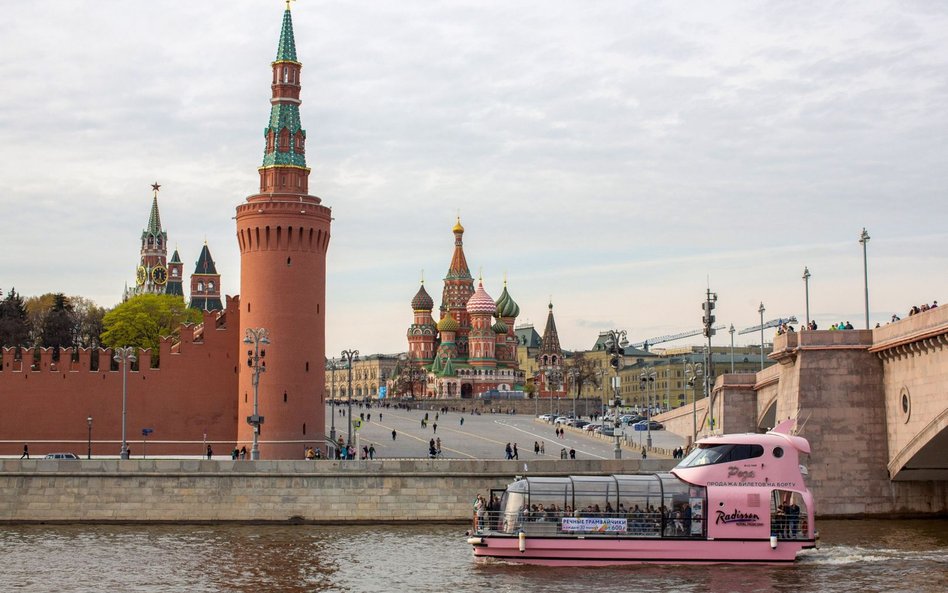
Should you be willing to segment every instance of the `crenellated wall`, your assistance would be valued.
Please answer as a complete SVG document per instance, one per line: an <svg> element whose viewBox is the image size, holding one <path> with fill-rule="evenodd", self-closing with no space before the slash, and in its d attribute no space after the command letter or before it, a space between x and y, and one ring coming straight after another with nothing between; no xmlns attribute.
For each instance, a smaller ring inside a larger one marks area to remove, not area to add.
<svg viewBox="0 0 948 593"><path fill-rule="evenodd" d="M141 430L146 427L155 430L149 437L148 451L157 454L201 454L205 440L221 442L220 451L232 449L237 429L237 376L239 364L239 304L237 298L228 298L226 309L221 314L205 312L202 324L181 326L178 341L163 338L159 347L158 367L152 368L151 350L139 351L137 365L127 373L127 437L134 455L140 454ZM2 351L0 382L0 454L18 454L27 443L33 456L63 451L86 455L89 432L87 418L92 417L93 455L117 455L120 449L122 416L122 368L112 363L112 350L98 349L98 370L93 370L93 350L80 350L77 361L72 361L69 349L62 350L59 363L54 362L52 349L41 349L38 364L33 366L33 349L23 350L21 360L15 360L15 349L7 348Z"/></svg>

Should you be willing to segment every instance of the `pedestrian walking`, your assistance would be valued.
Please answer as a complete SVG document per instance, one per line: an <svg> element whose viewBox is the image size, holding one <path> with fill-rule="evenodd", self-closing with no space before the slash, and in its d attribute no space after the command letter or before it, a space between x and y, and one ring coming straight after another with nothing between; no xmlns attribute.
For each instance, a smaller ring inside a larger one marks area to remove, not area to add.
<svg viewBox="0 0 948 593"><path fill-rule="evenodd" d="M513 454L511 445L509 442L506 444L505 451L505 459L509 460L513 458Z"/></svg>
<svg viewBox="0 0 948 593"><path fill-rule="evenodd" d="M208 460L211 460L212 458L213 453L212 448L210 444L208 444L206 448L206 456Z"/></svg>
<svg viewBox="0 0 948 593"><path fill-rule="evenodd" d="M397 434L395 429L393 429L391 435L392 433L392 440L395 441L396 439Z"/></svg>
<svg viewBox="0 0 948 593"><path fill-rule="evenodd" d="M440 457L442 452L441 440L439 436L436 440L436 448L438 456Z"/></svg>
<svg viewBox="0 0 948 593"><path fill-rule="evenodd" d="M535 441L534 446L535 455L539 455L540 449L540 447L539 442Z"/></svg>
<svg viewBox="0 0 948 593"><path fill-rule="evenodd" d="M464 417L462 416L459 421L461 426L463 427L464 421Z"/></svg>
<svg viewBox="0 0 948 593"><path fill-rule="evenodd" d="M30 458L28 444L24 444L23 451L23 452L20 459L28 459Z"/></svg>
<svg viewBox="0 0 948 593"><path fill-rule="evenodd" d="M540 453L545 455L545 441L541 441L540 444Z"/></svg>
<svg viewBox="0 0 948 593"><path fill-rule="evenodd" d="M374 444L370 444L368 451L369 455L369 459L372 460L375 458L376 453L376 449L374 448Z"/></svg>
<svg viewBox="0 0 948 593"><path fill-rule="evenodd" d="M518 460L519 458L518 448L517 443L513 443L513 458Z"/></svg>
<svg viewBox="0 0 948 593"><path fill-rule="evenodd" d="M576 458L576 452L574 448L570 448L569 452L569 456L571 460L575 460Z"/></svg>
<svg viewBox="0 0 948 593"><path fill-rule="evenodd" d="M433 423L433 433L436 434L437 428L437 422Z"/></svg>
<svg viewBox="0 0 948 593"><path fill-rule="evenodd" d="M244 460L247 456L247 451L246 446L242 446L240 450L240 459Z"/></svg>
<svg viewBox="0 0 948 593"><path fill-rule="evenodd" d="M643 447L641 453L641 457L643 460L647 459L647 451L645 447Z"/></svg>

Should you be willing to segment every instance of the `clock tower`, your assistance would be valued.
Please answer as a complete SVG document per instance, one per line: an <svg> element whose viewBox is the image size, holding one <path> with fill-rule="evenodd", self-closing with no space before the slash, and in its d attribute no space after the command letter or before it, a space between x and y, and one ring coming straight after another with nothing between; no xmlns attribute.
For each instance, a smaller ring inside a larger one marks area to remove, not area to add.
<svg viewBox="0 0 948 593"><path fill-rule="evenodd" d="M136 283L135 288L129 291L133 294L143 294L148 293L157 294L164 293L169 280L169 275L167 265L167 232L162 231L157 199L160 187L156 181L152 186L153 192L153 200L148 223L141 236L141 243L140 258L135 278Z"/></svg>

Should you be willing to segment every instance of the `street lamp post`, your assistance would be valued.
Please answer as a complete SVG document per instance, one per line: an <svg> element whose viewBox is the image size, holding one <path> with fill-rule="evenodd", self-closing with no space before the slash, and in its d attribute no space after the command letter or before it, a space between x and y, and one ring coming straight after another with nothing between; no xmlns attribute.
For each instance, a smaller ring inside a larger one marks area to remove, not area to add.
<svg viewBox="0 0 948 593"><path fill-rule="evenodd" d="M574 420L576 417L576 406L579 393L579 371L576 367L569 370L569 375L571 383L576 386L576 391L573 400L573 408L572 412Z"/></svg>
<svg viewBox="0 0 948 593"><path fill-rule="evenodd" d="M761 301L758 311L760 316L760 337L761 341L760 346L760 370L764 370L764 320L763 322L764 317L765 307Z"/></svg>
<svg viewBox="0 0 948 593"><path fill-rule="evenodd" d="M87 418L88 432L88 440L87 455L87 459L91 459L91 442L92 432L93 418L90 414Z"/></svg>
<svg viewBox="0 0 948 593"><path fill-rule="evenodd" d="M352 442L352 410L351 406L352 400L352 364L354 360L358 360L359 350L342 350L341 355L342 359L347 361L348 375L348 386L347 411L348 421L347 446L351 446Z"/></svg>
<svg viewBox="0 0 948 593"><path fill-rule="evenodd" d="M702 363L689 362L685 366L685 375L692 390L693 426L692 448L696 440L697 433L696 410L696 399L695 386L698 380L703 374L703 367ZM733 339L733 331L732 334Z"/></svg>
<svg viewBox="0 0 948 593"><path fill-rule="evenodd" d="M647 436L646 443L648 448L651 449L652 445L651 428L650 429L651 419L651 391L650 386L654 387L654 385L657 375L654 367L649 367L640 374L640 380L645 391L646 397L646 408Z"/></svg>
<svg viewBox="0 0 948 593"><path fill-rule="evenodd" d="M732 374L735 372L734 347L734 340L735 328L732 322L728 331L730 335L731 340L730 355L730 370Z"/></svg>
<svg viewBox="0 0 948 593"><path fill-rule="evenodd" d="M331 397L330 401L331 407L331 425L329 438L335 448L336 445L335 414L335 397L336 393L335 388L335 372L340 369L340 365L335 359L331 359L328 364L331 375Z"/></svg>
<svg viewBox="0 0 948 593"><path fill-rule="evenodd" d="M806 319L807 329L809 329L810 321L809 293L809 280L811 275L806 265L804 271L802 278L805 284L805 297Z"/></svg>
<svg viewBox="0 0 948 593"><path fill-rule="evenodd" d="M122 388L122 441L120 453L120 459L129 459L126 435L127 405L127 370L128 364L136 362L135 348L131 347L120 347L115 350L114 360L122 364L123 377Z"/></svg>
<svg viewBox="0 0 948 593"><path fill-rule="evenodd" d="M870 239L870 237L865 227L864 227L860 235L859 242L863 248L864 270L865 318L866 330L870 329L869 320L869 304L868 281L867 247L867 244Z"/></svg>
<svg viewBox="0 0 948 593"><path fill-rule="evenodd" d="M612 366L615 375L614 394L614 413L613 428L616 428L621 400L619 389L619 372L624 364L624 349L628 346L627 331L617 329L606 332L606 339L605 341L606 351L610 356L610 366ZM615 459L621 459L621 447L618 434L614 434L614 455Z"/></svg>
<svg viewBox="0 0 948 593"><path fill-rule="evenodd" d="M253 414L246 419L252 428L251 460L260 460L259 441L260 428L265 419L259 413L259 387L260 375L266 371L266 364L264 359L266 354L265 348L261 349L261 345L265 346L270 343L268 330L264 328L247 328L243 342L249 345L253 344L253 349L247 352L248 357L247 363L252 373L253 399Z"/></svg>

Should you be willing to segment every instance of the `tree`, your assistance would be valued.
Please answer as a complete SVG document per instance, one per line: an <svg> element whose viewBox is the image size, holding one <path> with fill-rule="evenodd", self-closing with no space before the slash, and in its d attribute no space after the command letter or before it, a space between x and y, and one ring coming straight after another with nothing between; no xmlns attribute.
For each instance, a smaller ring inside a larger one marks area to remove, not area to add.
<svg viewBox="0 0 948 593"><path fill-rule="evenodd" d="M65 295L57 292L53 297L53 305L43 319L40 331L39 342L41 346L54 348L54 360L59 358L59 348L73 346L73 331L74 319L72 307Z"/></svg>
<svg viewBox="0 0 948 593"><path fill-rule="evenodd" d="M73 343L76 347L87 348L94 348L100 346L100 337L103 332L103 321L106 311L103 307L98 306L92 301L83 297L74 296L69 298L71 304L73 308Z"/></svg>
<svg viewBox="0 0 948 593"><path fill-rule="evenodd" d="M21 347L29 345L31 329L23 298L12 288L0 304L0 345L8 347Z"/></svg>
<svg viewBox="0 0 948 593"><path fill-rule="evenodd" d="M584 384L591 383L596 386L600 386L596 363L592 358L587 358L583 352L575 352L567 361L567 374L570 378L572 387L574 388L577 395L581 393Z"/></svg>
<svg viewBox="0 0 948 593"><path fill-rule="evenodd" d="M112 348L128 346L151 349L157 354L160 337L177 335L181 323L198 323L204 318L199 310L189 308L179 296L144 294L133 297L106 313L103 319L104 330L101 336L101 343Z"/></svg>

